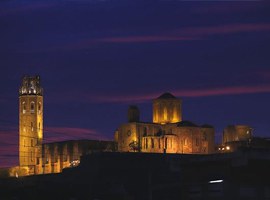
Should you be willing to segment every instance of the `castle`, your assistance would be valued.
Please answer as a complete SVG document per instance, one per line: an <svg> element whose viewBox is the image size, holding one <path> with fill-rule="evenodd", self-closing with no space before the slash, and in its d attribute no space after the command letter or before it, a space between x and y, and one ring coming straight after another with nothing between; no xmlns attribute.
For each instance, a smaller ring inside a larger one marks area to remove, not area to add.
<svg viewBox="0 0 270 200"><path fill-rule="evenodd" d="M11 168L9 171L10 176L55 173L61 172L65 168L75 166L79 164L82 155L95 151L143 152L147 153L165 153L188 154L206 154L230 152L237 150L238 147L251 141L253 137L252 129L248 126L239 125L237 126L229 126L224 129L222 144L217 146L214 144L215 131L213 126L205 124L200 126L188 121L182 120L182 101L169 93L165 93L153 100L153 118L152 122L144 122L140 121L140 112L137 106L130 106L128 110L128 122L119 126L115 132L115 141L76 140L48 143L43 143L43 89L41 85L39 76L25 76L22 81L19 91L19 166Z"/></svg>

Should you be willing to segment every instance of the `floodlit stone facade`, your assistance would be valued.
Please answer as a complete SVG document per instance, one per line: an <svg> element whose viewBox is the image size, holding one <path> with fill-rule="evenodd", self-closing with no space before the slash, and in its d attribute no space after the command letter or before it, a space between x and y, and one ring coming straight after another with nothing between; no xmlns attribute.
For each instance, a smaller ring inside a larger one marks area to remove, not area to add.
<svg viewBox="0 0 270 200"><path fill-rule="evenodd" d="M118 144L118 151L125 152L141 152L164 153L178 153L201 154L205 154L214 153L214 136L215 132L213 127L209 125L204 125L200 126L188 121L182 121L181 101L169 93L165 93L153 101L153 122L142 122L138 120L130 120L130 114L128 119L128 123L123 124L115 131L115 140ZM136 111L136 117L132 119L140 119L137 115L140 111ZM133 105L132 109L136 108Z"/></svg>
<svg viewBox="0 0 270 200"><path fill-rule="evenodd" d="M80 140L67 141L50 143L43 143L43 89L40 83L40 77L38 76L33 77L25 76L22 81L22 84L19 90L19 166L10 168L9 172L11 176L18 176L38 174L57 173L62 172L63 168L72 167L78 165L80 161L80 157L85 154L89 153L92 151L115 151L115 143L110 141Z"/></svg>
<svg viewBox="0 0 270 200"><path fill-rule="evenodd" d="M230 125L226 127L223 132L222 143L225 144L229 142L240 141L247 141L252 138L253 133L253 129L249 126L245 125Z"/></svg>
<svg viewBox="0 0 270 200"><path fill-rule="evenodd" d="M222 144L218 145L217 144L216 151L220 153L224 153L233 152L242 147L264 148L268 147L269 146L269 142L267 138L260 138L254 137L253 133L253 129L249 126L245 125L228 125L223 131L222 140Z"/></svg>
<svg viewBox="0 0 270 200"><path fill-rule="evenodd" d="M104 151L108 152L111 151L115 151L115 143L113 142L106 141L84 140L72 140L70 141L66 141L50 143L43 144L42 147L42 174L55 173L61 173L64 168L73 167L77 166L80 162L80 157L83 155L98 151Z"/></svg>

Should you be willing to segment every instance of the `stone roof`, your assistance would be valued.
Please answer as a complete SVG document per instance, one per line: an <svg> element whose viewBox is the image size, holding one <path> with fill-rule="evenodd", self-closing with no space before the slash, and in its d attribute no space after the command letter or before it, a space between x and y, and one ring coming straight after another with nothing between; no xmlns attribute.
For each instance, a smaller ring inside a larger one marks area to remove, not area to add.
<svg viewBox="0 0 270 200"><path fill-rule="evenodd" d="M182 121L176 124L178 125L176 126L181 127L199 127L199 126L189 121Z"/></svg>
<svg viewBox="0 0 270 200"><path fill-rule="evenodd" d="M163 93L162 95L157 98L158 99L176 99L176 97L170 93L166 92L168 93Z"/></svg>
<svg viewBox="0 0 270 200"><path fill-rule="evenodd" d="M211 125L207 124L204 124L200 126L203 128L215 128Z"/></svg>

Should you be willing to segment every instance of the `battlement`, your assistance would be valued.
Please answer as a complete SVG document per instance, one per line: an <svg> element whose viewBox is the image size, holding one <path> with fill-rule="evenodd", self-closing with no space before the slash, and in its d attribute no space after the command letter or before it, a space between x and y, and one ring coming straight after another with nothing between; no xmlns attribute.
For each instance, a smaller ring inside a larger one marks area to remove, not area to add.
<svg viewBox="0 0 270 200"><path fill-rule="evenodd" d="M40 84L40 76L33 76L35 77L28 76L24 76L22 82L22 84L19 90L19 94L20 96L27 95L36 95L43 96L43 89Z"/></svg>

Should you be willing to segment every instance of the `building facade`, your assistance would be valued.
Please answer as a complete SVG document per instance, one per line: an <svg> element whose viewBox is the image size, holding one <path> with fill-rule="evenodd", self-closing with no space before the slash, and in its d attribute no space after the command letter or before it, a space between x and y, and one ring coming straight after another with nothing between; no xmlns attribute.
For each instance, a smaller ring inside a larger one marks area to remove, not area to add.
<svg viewBox="0 0 270 200"><path fill-rule="evenodd" d="M214 128L209 125L204 125L200 126L188 121L182 121L182 101L169 93L165 93L153 101L153 122L140 122L139 109L135 106L129 107L128 114L128 122L119 126L115 133L115 140L118 144L118 151L123 152L141 152L164 153L177 153L200 154L205 154L214 153Z"/></svg>

